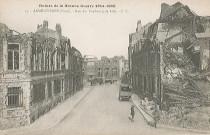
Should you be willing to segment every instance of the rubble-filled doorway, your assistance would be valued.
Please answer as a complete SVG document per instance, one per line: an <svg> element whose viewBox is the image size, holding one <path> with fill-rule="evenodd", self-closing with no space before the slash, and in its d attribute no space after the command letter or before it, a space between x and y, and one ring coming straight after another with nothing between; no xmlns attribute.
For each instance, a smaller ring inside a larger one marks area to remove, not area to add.
<svg viewBox="0 0 210 135"><path fill-rule="evenodd" d="M200 52L197 52L193 54L192 60L194 64L196 67L196 68L200 69Z"/></svg>

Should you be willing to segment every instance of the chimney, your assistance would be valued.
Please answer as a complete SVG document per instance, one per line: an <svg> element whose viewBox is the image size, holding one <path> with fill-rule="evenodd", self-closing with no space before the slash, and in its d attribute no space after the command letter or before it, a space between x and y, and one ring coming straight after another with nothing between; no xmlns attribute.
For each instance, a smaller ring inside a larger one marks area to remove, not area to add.
<svg viewBox="0 0 210 135"><path fill-rule="evenodd" d="M60 35L62 35L61 25L57 23L56 26L56 32Z"/></svg>
<svg viewBox="0 0 210 135"><path fill-rule="evenodd" d="M12 36L13 36L13 30L10 30L9 35Z"/></svg>
<svg viewBox="0 0 210 135"><path fill-rule="evenodd" d="M49 29L48 28L48 21L44 20L43 23L43 28Z"/></svg>
<svg viewBox="0 0 210 135"><path fill-rule="evenodd" d="M37 31L40 27L40 26L38 23L37 27Z"/></svg>
<svg viewBox="0 0 210 135"><path fill-rule="evenodd" d="M141 22L141 21L140 19L137 23L137 26L136 31L140 31L142 27Z"/></svg>
<svg viewBox="0 0 210 135"><path fill-rule="evenodd" d="M68 39L68 43L67 43L70 47L71 49L71 43L70 39Z"/></svg>
<svg viewBox="0 0 210 135"><path fill-rule="evenodd" d="M162 3L161 6L161 13L162 13L170 6L168 4L164 3Z"/></svg>

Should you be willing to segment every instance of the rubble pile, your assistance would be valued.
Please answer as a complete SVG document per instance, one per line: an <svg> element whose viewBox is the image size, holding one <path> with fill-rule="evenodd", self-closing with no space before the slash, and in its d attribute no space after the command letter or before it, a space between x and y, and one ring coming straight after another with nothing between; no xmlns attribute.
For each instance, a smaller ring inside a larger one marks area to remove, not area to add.
<svg viewBox="0 0 210 135"><path fill-rule="evenodd" d="M161 63L160 61L161 71L161 84L163 85L164 93L162 99L163 103L162 108L164 111L159 111L160 121L158 122L168 125L181 127L188 128L192 128L210 130L210 116L209 112L210 100L210 93L209 89L210 87L210 82L207 77L202 73L206 71L209 72L209 60L209 54L209 48L202 42L210 42L207 39L209 36L208 32L210 28L210 17L202 17L197 15L186 6L178 2L170 6L164 2L161 6L161 12L160 17L157 21L157 27L155 30L155 26L151 28L150 37L156 33L156 36L159 42L163 42L160 45ZM201 39L200 37L204 38L206 39ZM201 54L203 55L201 58Z"/></svg>
<svg viewBox="0 0 210 135"><path fill-rule="evenodd" d="M209 113L207 113L210 105L210 101L208 98L208 90L210 87L210 83L205 76L202 76L200 72L196 68L191 60L189 55L180 53L174 52L166 47L165 46L164 51L163 60L165 64L164 73L165 78L163 82L165 93L165 100L167 107L167 111L160 112L160 122L168 125L181 127L184 128L192 128L210 130L210 125L209 123L210 117Z"/></svg>
<svg viewBox="0 0 210 135"><path fill-rule="evenodd" d="M155 102L153 101L149 101L148 98L144 98L146 99L142 100L141 104L143 107L145 111L146 111L151 115L153 115L153 113L155 109Z"/></svg>
<svg viewBox="0 0 210 135"><path fill-rule="evenodd" d="M136 90L140 89L137 93L141 99L147 98L154 101L158 106L160 119L160 123L164 123L167 125L189 128L205 129L209 129L210 123L208 109L210 105L210 75L210 52L209 48L210 38L210 17L207 16L203 17L198 15L191 10L187 5L178 2L172 5L164 3L161 4L161 10L160 17L148 27L148 30L144 30L145 35L140 38L139 43L133 43L137 38L132 35L129 36L129 57L131 61L131 81ZM151 104L148 103L144 103L144 110L148 111L152 110ZM137 28L139 26L137 22ZM156 108L154 110L155 113Z"/></svg>
<svg viewBox="0 0 210 135"><path fill-rule="evenodd" d="M197 107L193 109L186 108L179 106L177 106L175 107L170 108L168 112L164 111L158 113L160 113L160 123L163 124L171 126L184 128L206 130L210 130L209 121L210 114L209 116L210 110L209 106L208 108L204 107Z"/></svg>

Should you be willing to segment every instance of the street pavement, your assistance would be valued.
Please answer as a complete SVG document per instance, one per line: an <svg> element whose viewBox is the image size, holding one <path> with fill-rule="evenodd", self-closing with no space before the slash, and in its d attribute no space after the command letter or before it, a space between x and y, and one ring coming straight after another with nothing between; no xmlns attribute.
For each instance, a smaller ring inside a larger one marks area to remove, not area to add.
<svg viewBox="0 0 210 135"><path fill-rule="evenodd" d="M155 135L159 134L163 135L164 134L193 134L189 132L167 129L163 128L155 128L148 125L144 118L141 114L138 109L135 108L135 114L134 122L129 121L130 113L130 108L133 103L130 101L124 101L120 102L118 99L119 91L119 85L117 82L116 84L96 86L93 86L91 90L79 104L71 110L69 112L60 122L53 127L48 129L42 130L28 134L39 135L140 135L155 134Z"/></svg>

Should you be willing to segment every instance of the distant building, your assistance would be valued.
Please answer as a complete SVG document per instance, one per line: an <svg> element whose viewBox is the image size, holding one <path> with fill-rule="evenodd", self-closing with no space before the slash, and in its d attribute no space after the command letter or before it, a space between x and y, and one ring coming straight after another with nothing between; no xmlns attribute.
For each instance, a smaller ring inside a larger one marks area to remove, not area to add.
<svg viewBox="0 0 210 135"><path fill-rule="evenodd" d="M95 77L95 62L97 61L97 57L89 55L85 55L84 58L84 79L85 77L88 81Z"/></svg>
<svg viewBox="0 0 210 135"><path fill-rule="evenodd" d="M101 57L101 60L96 61L95 70L95 76L104 79L102 80L111 79L112 81L116 81L120 80L123 75L127 70L128 72L128 63L126 59L122 56L114 56L113 58L109 58L105 56Z"/></svg>
<svg viewBox="0 0 210 135"><path fill-rule="evenodd" d="M4 24L0 24L0 100L0 129L22 126L30 124L57 105L60 102L82 88L83 83L83 59L81 53L75 48L71 46L70 40L62 35L61 24L56 24L56 30L48 29L48 21L44 21L42 25L38 25L36 33L23 34L17 33L14 35L15 30L11 30Z"/></svg>
<svg viewBox="0 0 210 135"><path fill-rule="evenodd" d="M97 57L89 55L85 55L84 58L84 74L85 78L89 81L94 78L102 78L104 82L106 79L110 79L114 81L120 80L121 78L125 73L125 72L129 70L128 67L128 61L122 56L114 56L113 58L109 58L105 56L102 56L101 59L97 59Z"/></svg>

